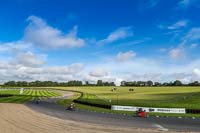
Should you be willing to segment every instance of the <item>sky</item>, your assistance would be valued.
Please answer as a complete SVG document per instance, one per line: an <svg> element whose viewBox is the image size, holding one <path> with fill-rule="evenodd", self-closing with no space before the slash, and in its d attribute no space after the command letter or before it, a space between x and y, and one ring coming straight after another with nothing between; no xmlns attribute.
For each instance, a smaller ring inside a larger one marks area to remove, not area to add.
<svg viewBox="0 0 200 133"><path fill-rule="evenodd" d="M2 0L0 6L0 84L11 80L20 81L32 81L39 80L44 81L48 80L61 82L65 82L71 80L78 80L87 81L94 83L99 79L104 81L115 82L118 86L121 81L145 81L149 80L161 82L170 82L176 80L180 80L185 83L200 80L200 56L199 52L200 46L200 19L199 15L200 9L200 0L116 0L35 0Z"/></svg>

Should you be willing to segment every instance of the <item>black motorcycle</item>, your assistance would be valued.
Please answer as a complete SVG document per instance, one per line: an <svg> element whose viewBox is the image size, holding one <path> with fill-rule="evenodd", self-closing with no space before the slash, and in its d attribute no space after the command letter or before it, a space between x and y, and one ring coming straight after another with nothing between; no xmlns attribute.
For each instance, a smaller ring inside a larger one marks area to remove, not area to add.
<svg viewBox="0 0 200 133"><path fill-rule="evenodd" d="M68 106L67 105L67 110L74 111L75 111L75 104L73 103L71 104Z"/></svg>

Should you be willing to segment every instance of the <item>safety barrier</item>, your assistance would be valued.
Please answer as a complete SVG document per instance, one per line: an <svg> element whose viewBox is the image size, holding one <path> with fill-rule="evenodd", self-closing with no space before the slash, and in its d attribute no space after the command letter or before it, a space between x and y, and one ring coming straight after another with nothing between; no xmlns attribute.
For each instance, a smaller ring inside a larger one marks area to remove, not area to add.
<svg viewBox="0 0 200 133"><path fill-rule="evenodd" d="M148 107L143 107L129 106L122 106L112 105L111 108L113 110L129 111L138 111L139 108L143 108L141 109L144 110L147 112L151 112L164 113L180 113L184 114L186 113L186 109L184 108L162 108Z"/></svg>

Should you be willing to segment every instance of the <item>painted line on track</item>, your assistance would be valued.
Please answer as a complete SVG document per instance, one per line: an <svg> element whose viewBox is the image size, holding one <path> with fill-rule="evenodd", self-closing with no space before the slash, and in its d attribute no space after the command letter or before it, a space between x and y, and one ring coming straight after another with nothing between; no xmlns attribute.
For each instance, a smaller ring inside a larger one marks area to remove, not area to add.
<svg viewBox="0 0 200 133"><path fill-rule="evenodd" d="M159 129L157 130L164 131L168 131L168 129L163 127L164 126L162 126L158 124L153 125L157 128Z"/></svg>

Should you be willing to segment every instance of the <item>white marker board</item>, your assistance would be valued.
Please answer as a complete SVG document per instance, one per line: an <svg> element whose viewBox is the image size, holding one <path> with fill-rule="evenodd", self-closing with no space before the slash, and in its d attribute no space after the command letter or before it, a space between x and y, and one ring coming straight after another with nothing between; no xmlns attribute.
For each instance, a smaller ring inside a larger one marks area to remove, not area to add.
<svg viewBox="0 0 200 133"><path fill-rule="evenodd" d="M111 108L113 110L129 111L136 111L140 108L142 108L142 110L145 110L146 112L150 112L165 113L180 113L184 114L186 113L186 109L184 108L162 108L148 107L144 107L130 106L124 106L112 105Z"/></svg>

